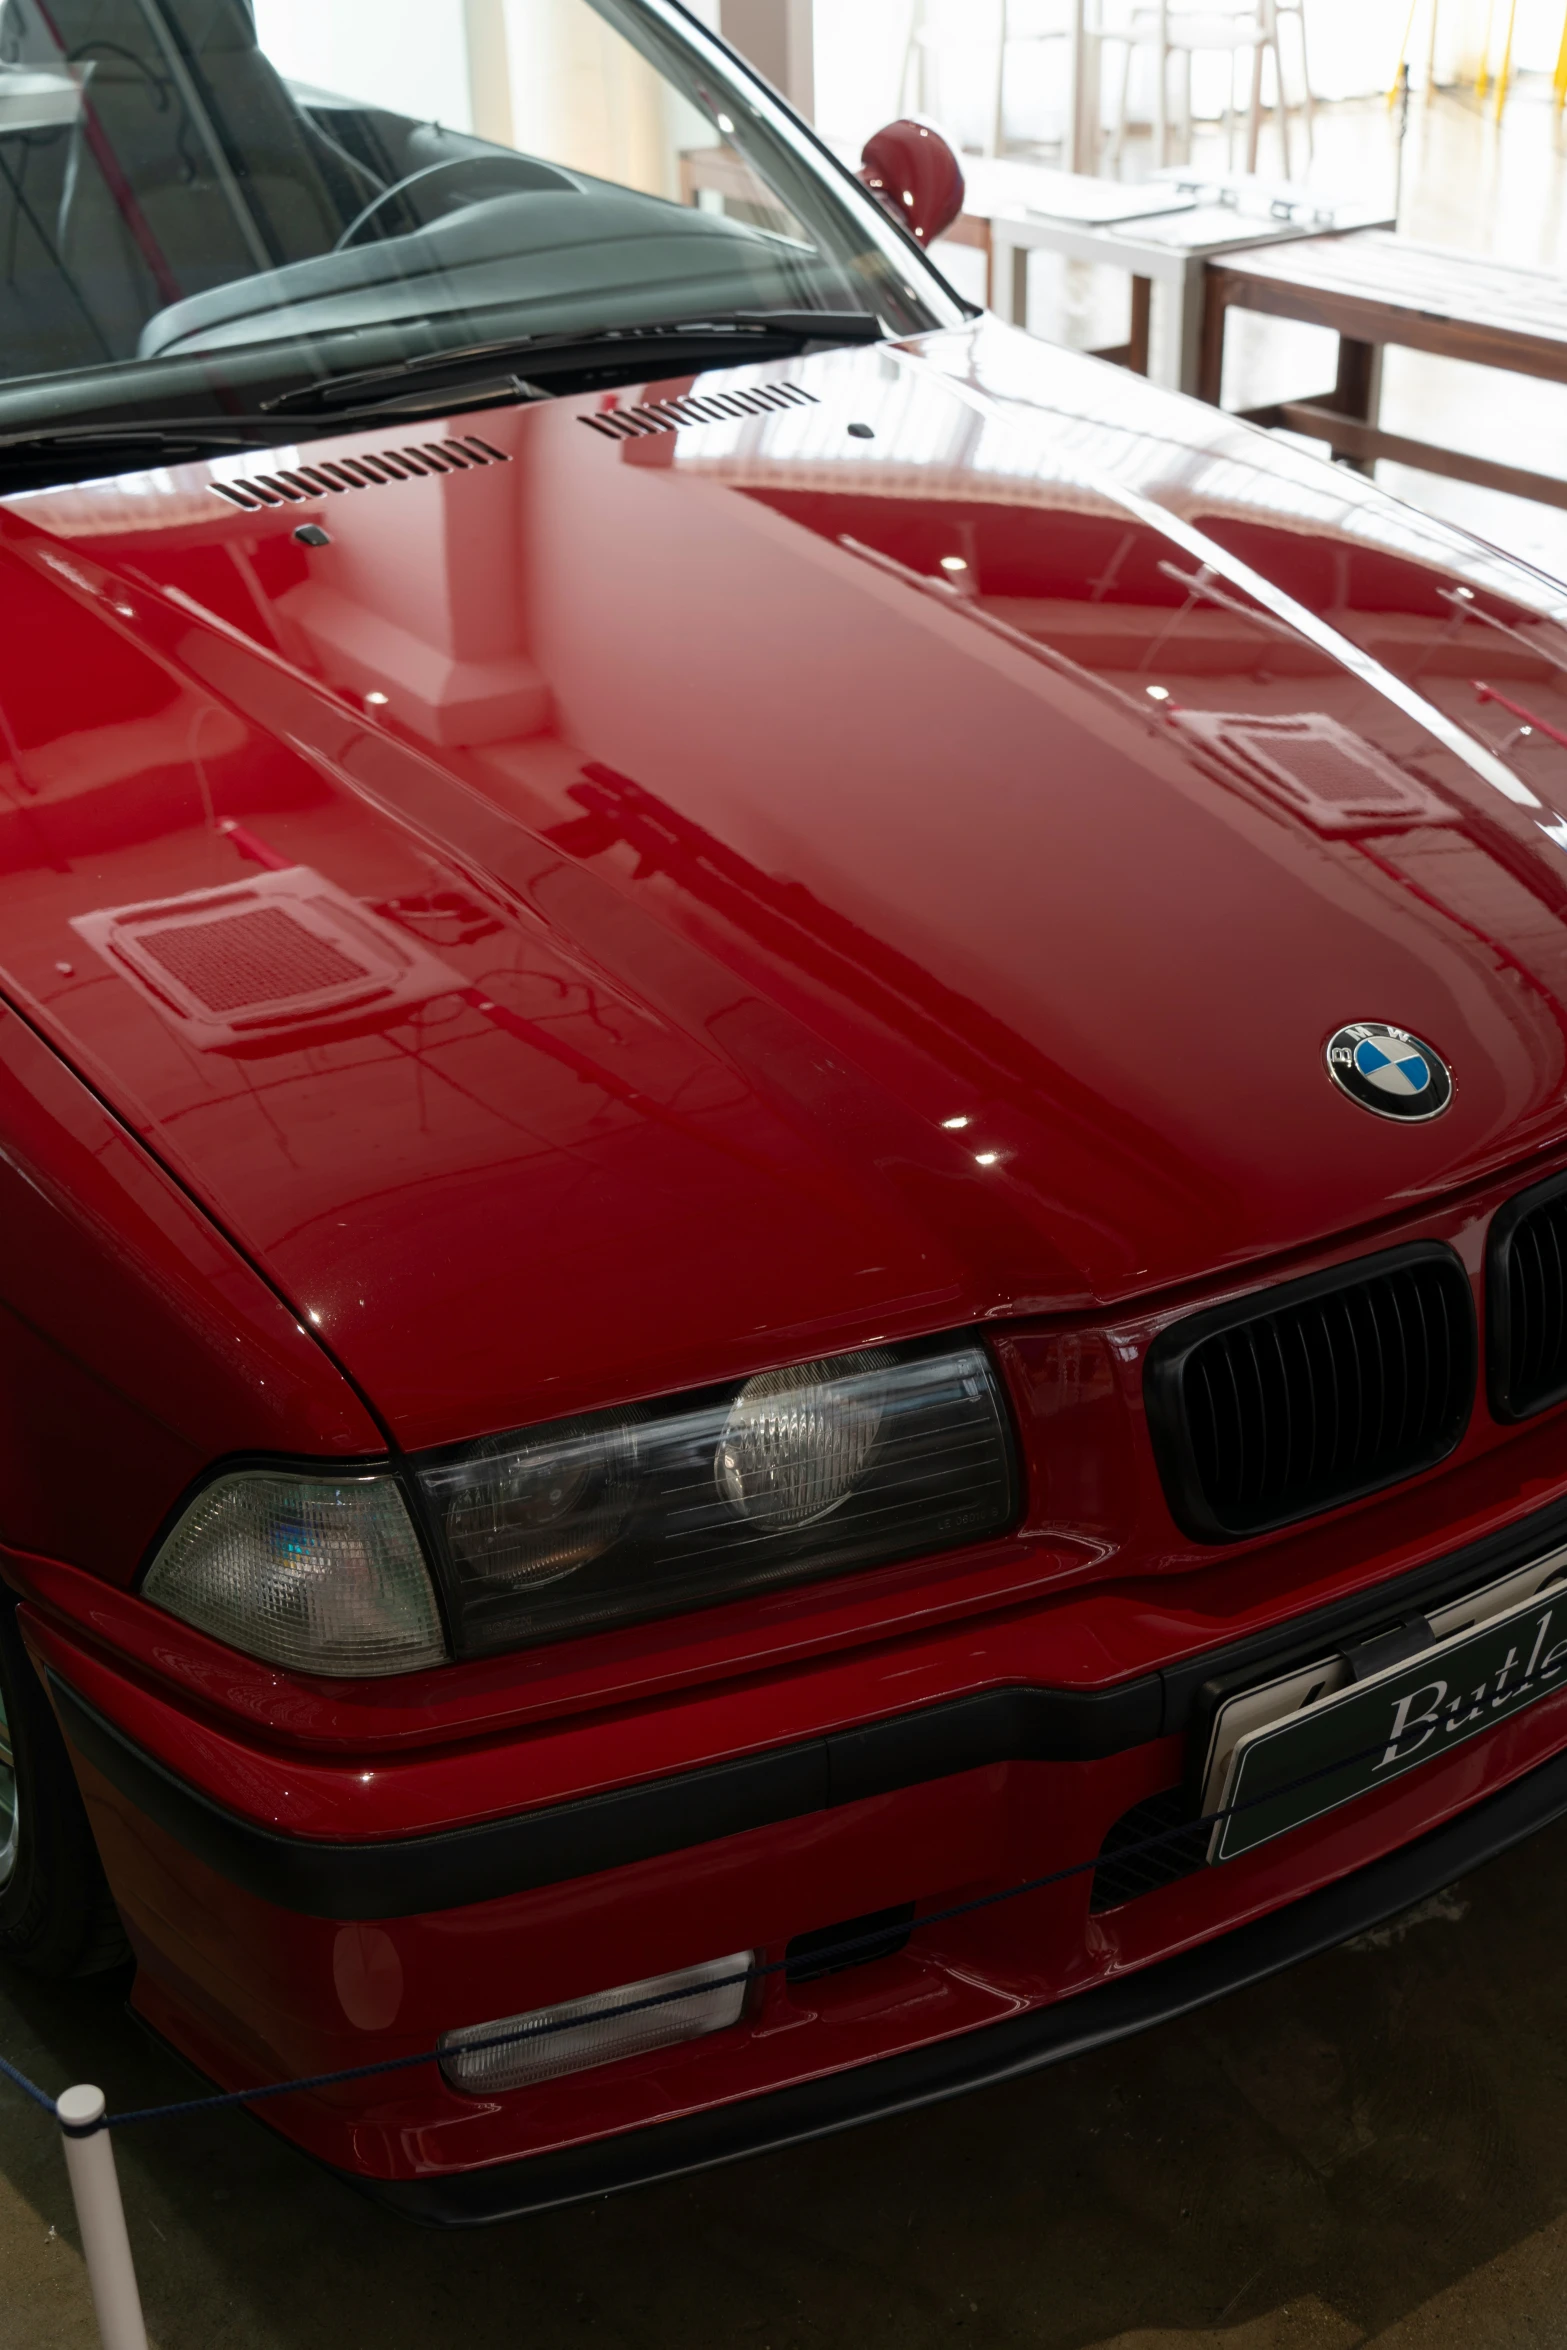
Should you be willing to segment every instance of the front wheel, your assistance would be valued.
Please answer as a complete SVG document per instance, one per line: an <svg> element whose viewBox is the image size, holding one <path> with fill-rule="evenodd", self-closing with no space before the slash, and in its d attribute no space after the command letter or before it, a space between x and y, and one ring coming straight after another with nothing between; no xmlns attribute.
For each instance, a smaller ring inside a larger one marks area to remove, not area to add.
<svg viewBox="0 0 1567 2350"><path fill-rule="evenodd" d="M0 1586L0 1957L36 1975L57 1978L94 1974L119 1963L129 1955L60 1731L23 1646L15 1620L16 1600Z"/></svg>

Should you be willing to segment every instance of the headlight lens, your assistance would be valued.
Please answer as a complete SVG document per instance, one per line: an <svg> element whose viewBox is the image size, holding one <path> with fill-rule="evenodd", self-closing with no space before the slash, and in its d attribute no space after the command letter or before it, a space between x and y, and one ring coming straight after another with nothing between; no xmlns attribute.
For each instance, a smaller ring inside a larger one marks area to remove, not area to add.
<svg viewBox="0 0 1567 2350"><path fill-rule="evenodd" d="M426 1460L419 1473L443 1542L449 1617L458 1654L470 1657L719 1602L751 1590L941 1550L1007 1530L1018 1506L1010 1433L993 1368L981 1345L951 1342L818 1360L641 1414L606 1414L497 1439L476 1450Z"/></svg>
<svg viewBox="0 0 1567 2350"><path fill-rule="evenodd" d="M494 1440L472 1456L475 1473L464 1485L452 1488L447 1521L447 1540L465 1557L483 1558L487 1573L507 1579L518 1590L536 1589L571 1574L600 1555L620 1534L635 1497L636 1446L630 1430L578 1422L562 1423L547 1443L527 1448L510 1439Z"/></svg>
<svg viewBox="0 0 1567 2350"><path fill-rule="evenodd" d="M381 1677L443 1663L447 1653L434 1589L398 1483L389 1474L331 1478L260 1471L224 1475L203 1489L162 1547L143 1584L143 1596L181 1619L244 1653L292 1670L317 1675Z"/></svg>
<svg viewBox="0 0 1567 2350"><path fill-rule="evenodd" d="M885 1408L883 1385L870 1374L893 1363L890 1355L817 1362L793 1370L766 1374L747 1383L730 1409L714 1463L719 1490L738 1515L754 1524L778 1528L809 1525L831 1513L853 1492L880 1434ZM854 1367L846 1377L840 1375L845 1360Z"/></svg>

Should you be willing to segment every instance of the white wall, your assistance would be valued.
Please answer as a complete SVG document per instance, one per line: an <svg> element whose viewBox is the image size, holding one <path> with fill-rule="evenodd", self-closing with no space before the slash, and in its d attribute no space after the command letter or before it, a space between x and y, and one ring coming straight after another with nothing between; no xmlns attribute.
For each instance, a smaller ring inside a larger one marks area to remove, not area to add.
<svg viewBox="0 0 1567 2350"><path fill-rule="evenodd" d="M472 127L462 0L254 0L261 46L284 75L464 131Z"/></svg>

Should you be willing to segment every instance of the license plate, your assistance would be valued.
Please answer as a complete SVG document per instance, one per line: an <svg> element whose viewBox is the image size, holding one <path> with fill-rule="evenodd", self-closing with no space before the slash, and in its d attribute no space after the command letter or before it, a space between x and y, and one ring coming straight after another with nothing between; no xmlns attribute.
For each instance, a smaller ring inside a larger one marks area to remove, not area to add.
<svg viewBox="0 0 1567 2350"><path fill-rule="evenodd" d="M1214 1718L1205 1777L1202 1811L1229 1813L1213 1825L1208 1861L1227 1861L1434 1760L1567 1685L1567 1548L1458 1601L1413 1620L1400 1633L1333 1655L1225 1700ZM1383 1663L1378 1650L1400 1649L1397 1660Z"/></svg>

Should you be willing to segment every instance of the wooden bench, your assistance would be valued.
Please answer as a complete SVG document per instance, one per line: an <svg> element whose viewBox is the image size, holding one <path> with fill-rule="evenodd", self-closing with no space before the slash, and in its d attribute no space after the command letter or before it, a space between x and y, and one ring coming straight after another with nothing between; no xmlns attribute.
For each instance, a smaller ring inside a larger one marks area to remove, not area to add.
<svg viewBox="0 0 1567 2350"><path fill-rule="evenodd" d="M1250 420L1327 440L1334 452L1366 470L1377 457L1567 508L1567 479L1388 432L1379 424L1382 354L1392 344L1567 384L1567 280L1456 251L1423 246L1381 230L1362 230L1240 253L1208 264L1198 395L1220 405L1227 317L1238 308L1325 326L1339 335L1336 381L1330 392L1244 412Z"/></svg>

